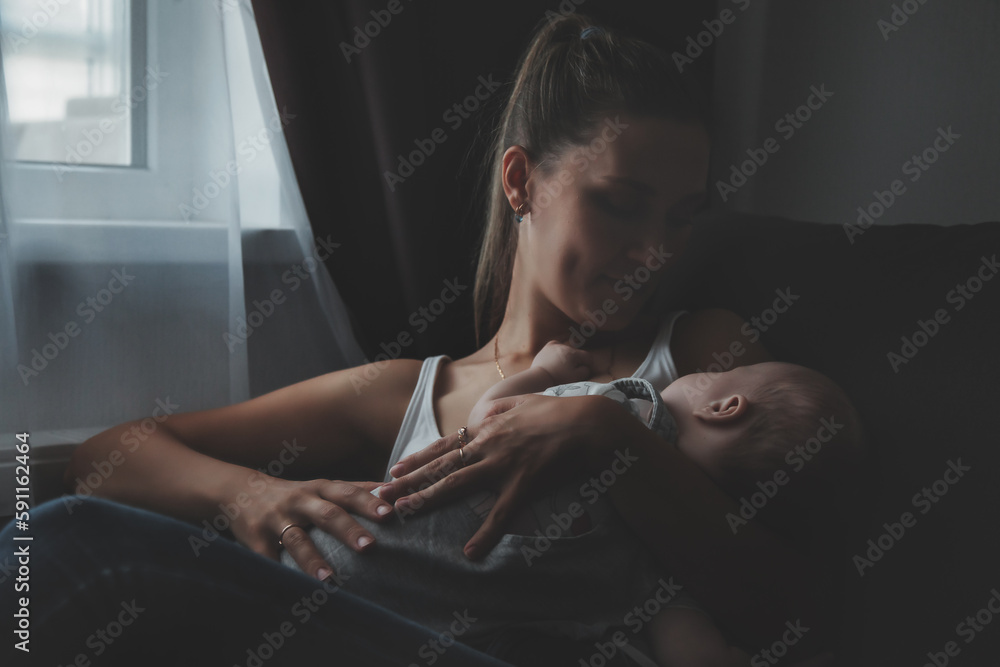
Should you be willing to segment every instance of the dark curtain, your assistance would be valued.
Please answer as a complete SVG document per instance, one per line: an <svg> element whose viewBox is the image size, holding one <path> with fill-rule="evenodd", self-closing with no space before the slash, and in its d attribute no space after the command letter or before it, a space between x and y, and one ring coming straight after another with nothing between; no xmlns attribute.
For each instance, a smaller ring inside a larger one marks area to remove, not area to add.
<svg viewBox="0 0 1000 667"><path fill-rule="evenodd" d="M453 359L475 350L472 299L475 256L486 198L474 192L482 174L488 138L505 101L509 83L518 57L527 44L533 27L548 14L572 9L619 26L672 52L680 50L716 16L714 0L684 2L572 0L545 2L494 2L354 0L327 2L253 0L253 4L278 108L295 115L285 130L295 170L315 235L341 244L326 264L351 313L355 335L371 361L379 353L414 359L447 352ZM683 72L706 91L711 89L712 54L710 48ZM403 181L390 183L385 174L399 172L399 157L418 151L427 156ZM458 298L440 311L442 292ZM401 336L409 345L392 346Z"/></svg>

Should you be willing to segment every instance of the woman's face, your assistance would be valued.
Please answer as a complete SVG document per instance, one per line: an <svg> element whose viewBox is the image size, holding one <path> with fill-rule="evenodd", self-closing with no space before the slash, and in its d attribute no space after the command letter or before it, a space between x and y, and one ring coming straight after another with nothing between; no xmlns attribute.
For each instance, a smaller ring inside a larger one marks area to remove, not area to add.
<svg viewBox="0 0 1000 667"><path fill-rule="evenodd" d="M546 177L537 168L528 172L527 188L530 212L520 224L518 250L523 268L534 285L554 305L579 324L588 320L599 326L602 312L607 319L606 329L617 330L627 326L683 251L691 228L690 216L705 205L710 143L703 127L659 118L623 116L609 118L597 128L592 143L567 149Z"/></svg>

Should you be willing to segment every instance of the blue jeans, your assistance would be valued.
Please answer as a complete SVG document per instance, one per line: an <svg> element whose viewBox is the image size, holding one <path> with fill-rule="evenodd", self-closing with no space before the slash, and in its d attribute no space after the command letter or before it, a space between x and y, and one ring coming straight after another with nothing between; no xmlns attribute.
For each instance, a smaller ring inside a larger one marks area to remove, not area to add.
<svg viewBox="0 0 1000 667"><path fill-rule="evenodd" d="M121 665L125 666L170 665L226 667L323 666L502 666L508 664L341 590L268 559L225 537L191 546L203 537L201 527L163 515L100 498L66 496L43 503L30 511L30 530L21 533L11 521L0 533L1 656L17 654L16 662L0 658L2 665ZM14 649L18 598L28 597L31 658ZM17 591L19 550L28 547L27 591ZM15 535L32 534L33 541L13 540Z"/></svg>

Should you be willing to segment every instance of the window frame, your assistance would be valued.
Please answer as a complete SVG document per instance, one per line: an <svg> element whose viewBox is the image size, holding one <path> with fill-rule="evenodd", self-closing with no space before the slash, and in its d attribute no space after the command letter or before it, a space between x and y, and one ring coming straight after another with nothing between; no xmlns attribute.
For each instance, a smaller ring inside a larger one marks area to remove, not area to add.
<svg viewBox="0 0 1000 667"><path fill-rule="evenodd" d="M66 162L8 161L6 167L11 190L21 193L12 216L21 222L64 220L68 222L103 221L140 223L147 220L175 222L179 219L179 205L185 201L180 193L170 191L170 185L188 181L193 170L209 170L209 161L162 150L179 142L195 142L205 134L208 123L200 114L190 112L196 97L184 80L198 69L198 50L184 48L183 40L171 40L169 36L197 30L198 8L192 3L151 3L147 0L128 0L130 16L130 87L121 99L134 107L131 132L132 165L73 164ZM217 223L221 216L209 214L200 221ZM160 95L160 86L171 86L171 94ZM139 100L132 94L138 89L143 90L145 99ZM119 192L130 192L130 197L118 196ZM94 196L94 192L107 192L106 196Z"/></svg>

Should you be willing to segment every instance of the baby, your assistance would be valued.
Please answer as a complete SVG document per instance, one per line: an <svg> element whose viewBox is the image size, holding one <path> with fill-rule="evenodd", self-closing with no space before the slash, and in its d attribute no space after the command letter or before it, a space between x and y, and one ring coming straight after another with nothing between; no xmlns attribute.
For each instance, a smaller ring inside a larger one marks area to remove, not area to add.
<svg viewBox="0 0 1000 667"><path fill-rule="evenodd" d="M591 375L590 353L552 340L533 359L531 367L496 384L482 396L470 413L469 424L481 423L494 399L526 393L560 396L599 394L614 399L685 454L735 500L743 501L763 489L758 482L771 483L773 496L757 518L784 533L795 532L807 524L809 512L838 464L849 464L860 455L860 424L855 408L837 385L817 371L789 363L765 362L718 373L696 373L680 377L658 394L645 379L630 377L602 383L580 381ZM711 664L748 665L751 656L729 644L707 614L687 595L673 597L645 628L646 638L659 665ZM747 517L733 514L726 517L735 534ZM816 449L840 431L845 433L819 457ZM521 531L532 527L531 519L522 512L514 521ZM774 472L787 468L784 477L776 477Z"/></svg>

